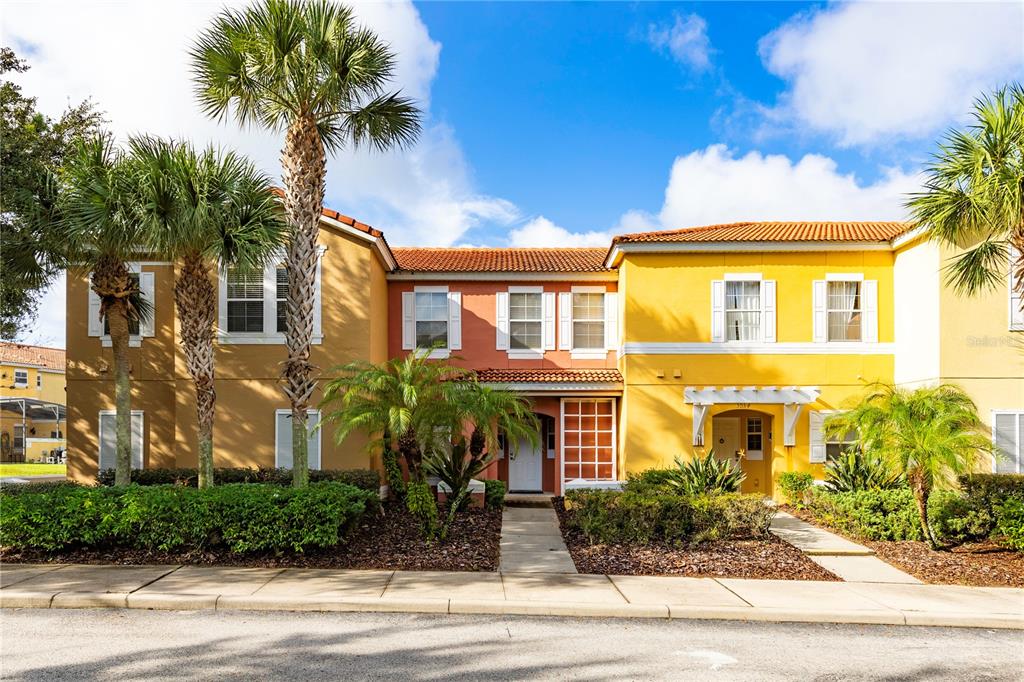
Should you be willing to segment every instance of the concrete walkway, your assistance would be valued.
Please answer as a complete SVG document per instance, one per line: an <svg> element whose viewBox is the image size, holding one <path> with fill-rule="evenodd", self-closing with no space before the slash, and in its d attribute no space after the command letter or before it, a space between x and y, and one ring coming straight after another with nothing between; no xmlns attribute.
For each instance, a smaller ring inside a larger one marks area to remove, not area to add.
<svg viewBox="0 0 1024 682"><path fill-rule="evenodd" d="M557 516L549 500L546 507L506 507L503 513L501 537L499 571L514 573L576 574L577 570L562 537Z"/></svg>
<svg viewBox="0 0 1024 682"><path fill-rule="evenodd" d="M522 573L466 573L172 566L0 565L0 608L125 608L187 610L372 611L445 613L712 619L787 622L817 622L1007 628L1024 630L1024 589L927 585Z"/></svg>
<svg viewBox="0 0 1024 682"><path fill-rule="evenodd" d="M777 536L801 550L808 558L847 582L921 584L917 578L896 568L874 556L873 550L806 522L780 510L772 521L771 530Z"/></svg>

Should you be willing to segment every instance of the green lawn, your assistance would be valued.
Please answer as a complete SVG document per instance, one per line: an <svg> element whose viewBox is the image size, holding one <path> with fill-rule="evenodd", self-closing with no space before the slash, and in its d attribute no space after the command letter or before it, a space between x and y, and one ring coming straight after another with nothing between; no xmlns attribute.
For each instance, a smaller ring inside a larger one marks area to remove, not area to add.
<svg viewBox="0 0 1024 682"><path fill-rule="evenodd" d="M66 464L34 464L12 463L0 463L0 477L18 477L40 475L66 475Z"/></svg>

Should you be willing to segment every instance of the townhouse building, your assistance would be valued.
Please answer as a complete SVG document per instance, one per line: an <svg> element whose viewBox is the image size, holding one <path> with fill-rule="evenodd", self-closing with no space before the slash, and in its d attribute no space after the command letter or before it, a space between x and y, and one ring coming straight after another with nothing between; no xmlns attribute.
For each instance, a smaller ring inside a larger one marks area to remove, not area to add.
<svg viewBox="0 0 1024 682"><path fill-rule="evenodd" d="M0 346L0 462L23 462L44 461L48 458L59 457L66 447L65 430L65 350L30 345L2 342Z"/></svg>
<svg viewBox="0 0 1024 682"><path fill-rule="evenodd" d="M542 427L540 446L506 442L487 475L502 478L514 490L559 493L569 487L614 486L635 472L707 451L738 460L746 473L745 491L776 495L774 482L782 471L809 471L819 477L827 460L841 452L847 439L828 440L820 428L827 413L847 407L874 381L912 385L955 382L972 394L1005 457L992 465L999 471L1020 471L1024 441L1024 322L1008 282L978 298L960 298L943 282L942 269L950 255L901 222L783 222L741 223L616 236L608 248L494 249L389 247L382 233L327 209L322 219L313 359L328 380L334 367L357 358L374 362L416 351L476 370L481 381L528 396ZM290 466L288 407L277 381L283 348L284 267L275 261L258 277L223 271L220 277L215 454L216 466ZM142 290L152 297L157 315L147 330L140 328L132 359L138 466L196 466L191 382L176 344L172 263L137 263ZM86 481L113 462L111 362L98 318L88 312L86 277L68 284L69 475ZM329 427L313 433L310 464L323 468L380 467L379 457L358 437L336 444Z"/></svg>

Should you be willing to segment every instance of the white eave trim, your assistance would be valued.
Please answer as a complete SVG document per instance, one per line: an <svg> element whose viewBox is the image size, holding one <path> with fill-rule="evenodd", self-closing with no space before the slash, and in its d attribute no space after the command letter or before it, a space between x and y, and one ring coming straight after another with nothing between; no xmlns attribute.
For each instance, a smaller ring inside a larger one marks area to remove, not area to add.
<svg viewBox="0 0 1024 682"><path fill-rule="evenodd" d="M509 390L530 395L566 394L564 393L594 395L620 395L622 391L622 385L616 382L566 382L562 383L548 382L481 382L481 385L498 390Z"/></svg>
<svg viewBox="0 0 1024 682"><path fill-rule="evenodd" d="M367 242L374 246L379 256L389 271L397 270L397 263L385 243L383 238L369 234L365 232L329 217L321 215L320 221L323 223L346 234Z"/></svg>
<svg viewBox="0 0 1024 682"><path fill-rule="evenodd" d="M836 251L856 252L863 251L893 251L893 244L887 241L853 242L825 241L758 241L738 242L657 242L614 244L605 260L605 267L617 267L625 253L725 252L803 252Z"/></svg>
<svg viewBox="0 0 1024 682"><path fill-rule="evenodd" d="M407 270L387 274L387 280L398 281L479 281L498 282L521 281L542 281L546 282L561 281L616 282L618 277L615 271L603 272L578 273L574 272L549 273L531 272L504 272L500 271L484 272L426 272Z"/></svg>
<svg viewBox="0 0 1024 682"><path fill-rule="evenodd" d="M704 405L727 404L797 404L802 405L814 403L820 395L820 389L816 387L799 386L781 387L704 387L700 388L691 386L684 389L684 402L690 404Z"/></svg>
<svg viewBox="0 0 1024 682"><path fill-rule="evenodd" d="M895 343L839 342L817 343L813 342L767 343L725 342L626 342L619 350L619 356L638 355L825 355L891 355L895 353Z"/></svg>

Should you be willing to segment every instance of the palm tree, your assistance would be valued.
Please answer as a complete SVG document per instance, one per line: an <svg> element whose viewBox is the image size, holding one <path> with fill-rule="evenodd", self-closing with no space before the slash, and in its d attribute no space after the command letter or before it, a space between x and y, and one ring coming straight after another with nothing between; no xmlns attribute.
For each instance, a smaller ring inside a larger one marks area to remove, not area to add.
<svg viewBox="0 0 1024 682"><path fill-rule="evenodd" d="M405 461L413 482L419 483L424 480L423 453L437 447L440 435L439 430L450 423L447 382L471 376L469 372L443 363L428 361L426 351L376 364L357 362L339 368L340 375L326 384L321 406L325 408L324 423L335 423L335 438L339 444L355 431L371 434L375 439L369 445L397 450Z"/></svg>
<svg viewBox="0 0 1024 682"><path fill-rule="evenodd" d="M131 399L128 351L131 323L141 321L149 315L148 304L142 300L138 280L131 275L127 263L138 258L143 240L141 225L133 219L132 208L135 204L138 166L115 146L111 137L104 135L81 142L62 171L59 201L59 224L72 269L92 273L90 287L100 300L99 317L108 325L114 361L116 426L116 458L115 485L128 485L131 475Z"/></svg>
<svg viewBox="0 0 1024 682"><path fill-rule="evenodd" d="M287 257L289 283L286 338L288 357L282 371L285 392L291 404L293 429L294 484L301 487L308 479L306 409L317 384L316 370L310 362L318 231L325 190L326 153L367 145L381 151L414 143L420 129L420 112L411 100L385 89L394 72L395 54L375 33L357 25L350 8L323 0L264 0L243 10L224 10L198 39L191 52L198 98L206 114L222 120L232 114L243 127L251 124L286 133L282 157L285 214L291 233Z"/></svg>
<svg viewBox="0 0 1024 682"><path fill-rule="evenodd" d="M1024 86L1014 84L975 101L972 122L966 131L954 130L947 133L932 164L926 170L925 191L913 195L908 204L917 222L926 227L933 239L950 246L965 249L949 264L948 279L958 292L971 295L990 288L1003 280L1009 266L1012 270L1015 290L1024 294ZM1016 260L1010 264L1008 245L1016 248Z"/></svg>
<svg viewBox="0 0 1024 682"><path fill-rule="evenodd" d="M153 251L173 261L180 261L174 289L182 350L195 387L198 430L198 487L213 486L213 432L215 413L214 325L217 317L216 267L261 270L272 253L283 245L285 232L268 177L246 159L232 152L221 154L210 146L198 153L191 145L144 137L131 139L128 145L141 167L139 217Z"/></svg>
<svg viewBox="0 0 1024 682"><path fill-rule="evenodd" d="M850 411L830 416L824 422L824 432L831 436L841 436L856 430L865 456L878 458L894 471L901 472L915 496L923 535L934 549L939 546L927 514L928 499L934 486L953 485L956 476L974 471L981 455L994 453L991 441L985 433L975 405L963 390L953 385L908 389L879 384L872 387L864 398Z"/></svg>

